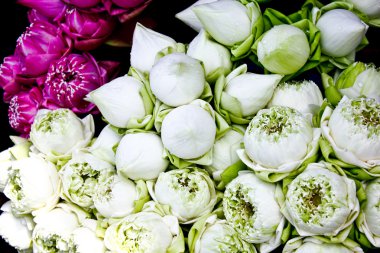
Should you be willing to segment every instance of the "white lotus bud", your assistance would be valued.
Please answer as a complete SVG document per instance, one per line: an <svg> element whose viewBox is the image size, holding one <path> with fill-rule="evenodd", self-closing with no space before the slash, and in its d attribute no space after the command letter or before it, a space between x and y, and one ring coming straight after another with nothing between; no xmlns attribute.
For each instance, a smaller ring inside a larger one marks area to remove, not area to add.
<svg viewBox="0 0 380 253"><path fill-rule="evenodd" d="M151 133L129 133L123 137L116 151L116 166L118 173L127 178L134 180L152 180L157 178L159 174L165 170L169 164L169 161L163 157L164 149L161 139L157 134Z"/></svg>
<svg viewBox="0 0 380 253"><path fill-rule="evenodd" d="M366 33L368 26L362 21L352 12L344 9L335 9L327 12L322 15L319 19L316 24L321 33L321 44L322 52L327 55L334 57L342 57L346 56L355 51L363 39Z"/></svg>
<svg viewBox="0 0 380 253"><path fill-rule="evenodd" d="M112 129L110 125L105 126L96 139L94 143L90 146L88 150L94 155L99 158L112 164L115 164L115 153L113 149L120 141L122 137L122 136Z"/></svg>
<svg viewBox="0 0 380 253"><path fill-rule="evenodd" d="M205 75L203 67L199 61L183 53L173 53L163 57L155 63L150 72L150 84L153 94L164 103L170 106L176 107L182 105L187 104L196 99L202 94L205 84Z"/></svg>
<svg viewBox="0 0 380 253"><path fill-rule="evenodd" d="M151 69L155 61L157 53L162 50L166 48L171 46L175 46L176 42L171 38L162 34L156 32L152 30L145 27L138 22L134 30L130 61L132 66L138 70L144 72L149 72Z"/></svg>
<svg viewBox="0 0 380 253"><path fill-rule="evenodd" d="M374 19L379 18L380 16L380 1L378 0L346 0L349 2L353 4L355 8L367 15L369 18Z"/></svg>
<svg viewBox="0 0 380 253"><path fill-rule="evenodd" d="M125 75L126 76L119 77L93 91L88 94L86 99L96 105L102 114L102 115L110 124L120 128L129 128L129 122L133 119L141 119L151 112L146 112L144 105L144 98L141 96L140 91L144 85L140 81L132 77Z"/></svg>
<svg viewBox="0 0 380 253"><path fill-rule="evenodd" d="M307 36L301 29L291 25L284 24L282 25L277 25L273 27L263 35L263 37L258 44L257 49L258 60L264 67L266 69L273 73L286 75L295 73L303 67L309 58L310 48Z"/></svg>
<svg viewBox="0 0 380 253"><path fill-rule="evenodd" d="M208 152L212 147L214 143L216 134L216 126L213 118L206 110L199 106L192 104L191 104L178 107L172 110L163 120L161 132L161 137L165 148L171 153L180 158L187 159L197 158Z"/></svg>

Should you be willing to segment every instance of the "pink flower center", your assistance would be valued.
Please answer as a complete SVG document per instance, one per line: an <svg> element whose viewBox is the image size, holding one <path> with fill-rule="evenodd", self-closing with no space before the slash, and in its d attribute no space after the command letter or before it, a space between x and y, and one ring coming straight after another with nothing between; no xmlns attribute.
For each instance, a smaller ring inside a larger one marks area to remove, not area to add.
<svg viewBox="0 0 380 253"><path fill-rule="evenodd" d="M18 96L14 96L11 100L9 106L9 113L8 111L9 120L11 127L16 129L19 125L19 120L20 114L19 109Z"/></svg>

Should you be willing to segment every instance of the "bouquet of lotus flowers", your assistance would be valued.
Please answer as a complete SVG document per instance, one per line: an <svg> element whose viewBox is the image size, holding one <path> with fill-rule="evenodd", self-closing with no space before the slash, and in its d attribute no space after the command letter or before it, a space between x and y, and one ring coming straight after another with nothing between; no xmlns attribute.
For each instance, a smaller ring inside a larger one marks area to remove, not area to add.
<svg viewBox="0 0 380 253"><path fill-rule="evenodd" d="M155 30L135 20L151 1L96 0L92 1L43 1L19 0L21 4L30 7L29 18L31 24L18 40L14 54L5 58L0 71L0 84L4 91L4 102L9 104L9 124L20 136L10 135L12 143L0 153L0 190L5 197L0 216L0 236L19 252L100 252L191 253L214 252L376 252L380 247L380 75L378 60L366 61L365 52L377 41L370 36L380 28L380 1L320 1L308 0L302 3L278 3L262 0L201 0L174 4L168 16L165 3L152 2L149 14L156 17L157 27L171 19L182 32L167 27ZM118 48L131 53L125 70L113 58L96 60L98 49L107 57L114 46L127 45L128 36L120 37L125 28L132 27L133 34L130 48Z"/></svg>

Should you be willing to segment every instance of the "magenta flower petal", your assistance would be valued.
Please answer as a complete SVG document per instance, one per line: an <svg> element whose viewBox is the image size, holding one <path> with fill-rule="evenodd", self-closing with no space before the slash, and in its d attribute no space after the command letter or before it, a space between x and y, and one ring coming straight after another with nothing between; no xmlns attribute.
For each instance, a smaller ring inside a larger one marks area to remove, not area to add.
<svg viewBox="0 0 380 253"><path fill-rule="evenodd" d="M21 73L26 76L36 77L46 73L51 63L70 51L69 41L64 38L58 28L54 25L47 22L38 21L31 24L22 35L18 38L15 53L16 56L20 57L21 65Z"/></svg>
<svg viewBox="0 0 380 253"><path fill-rule="evenodd" d="M21 92L11 98L9 105L8 112L9 122L12 128L16 130L16 131L25 135L28 135L35 116L41 104L42 100L42 94L38 87L34 87L28 92Z"/></svg>
<svg viewBox="0 0 380 253"><path fill-rule="evenodd" d="M74 6L80 8L88 8L93 7L97 5L102 1L100 0L61 0L66 3Z"/></svg>
<svg viewBox="0 0 380 253"><path fill-rule="evenodd" d="M18 3L25 6L30 8L35 9L41 14L49 18L54 19L61 15L65 10L66 6L65 2L64 4L61 0L18 0Z"/></svg>
<svg viewBox="0 0 380 253"><path fill-rule="evenodd" d="M153 0L143 0L145 1L139 0L129 1L117 0L119 1L111 0L102 0L105 8L111 16L117 16L120 22L124 23L138 16L152 1ZM130 5L130 6L135 5L132 7L120 7L123 6L127 6ZM127 2L131 2L128 5Z"/></svg>
<svg viewBox="0 0 380 253"><path fill-rule="evenodd" d="M88 93L104 84L109 77L103 73L107 70L102 67L100 67L93 57L88 53L84 53L83 55L77 54L70 54L61 58L53 64L48 71L43 92L44 98L43 106L50 108L58 107L68 108L77 113L88 113L94 109L95 105L84 100L83 99Z"/></svg>
<svg viewBox="0 0 380 253"><path fill-rule="evenodd" d="M33 23L39 21L45 22L49 22L52 20L48 17L47 17L39 12L38 10L34 9L30 9L27 14L28 16L29 23Z"/></svg>
<svg viewBox="0 0 380 253"><path fill-rule="evenodd" d="M115 19L111 17L105 13L94 13L84 12L74 8L67 11L66 12L64 19L60 24L61 29L65 32L66 35L70 37L73 41L74 48L83 51L89 51L94 49L101 45L113 31L116 24Z"/></svg>

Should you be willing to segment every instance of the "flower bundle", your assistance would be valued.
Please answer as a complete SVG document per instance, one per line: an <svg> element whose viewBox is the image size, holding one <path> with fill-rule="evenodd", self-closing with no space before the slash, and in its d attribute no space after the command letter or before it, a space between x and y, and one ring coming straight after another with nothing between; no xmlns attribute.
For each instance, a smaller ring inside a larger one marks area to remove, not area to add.
<svg viewBox="0 0 380 253"><path fill-rule="evenodd" d="M0 68L0 86L4 91L4 101L9 104L9 121L12 128L24 136L28 136L31 125L38 109L68 108L79 114L93 113L97 112L93 104L83 100L88 93L114 78L117 74L119 62L108 60L96 60L91 52L97 49L113 36L113 40L118 40L115 34L119 28L136 22L136 17L148 6L151 1L63 1L19 0L19 4L29 7L28 17L30 24L18 39L14 54L5 58Z"/></svg>
<svg viewBox="0 0 380 253"><path fill-rule="evenodd" d="M60 106L32 109L36 114L30 128L30 138L11 137L15 145L0 153L0 189L10 200L3 205L0 217L0 235L19 251L53 252L274 252L282 248L283 252L362 252L380 247L379 200L380 157L380 107L378 78L379 72L374 64L356 61L355 54L369 43L365 36L368 29L377 29L379 16L370 6L373 1L337 1L325 4L312 0L307 0L297 12L288 15L267 6L266 1L201 0L175 15L199 33L189 43L180 43L170 37L138 24L134 30L129 72L95 87L80 92L89 107L98 109L106 125L96 136L93 115L78 116L79 106L68 106L72 101L63 95ZM50 96L63 90L55 78L67 74L59 63L72 60L61 58L45 79L46 92L32 96L44 99L46 105L53 103ZM311 71L318 71L320 78L306 79ZM91 80L94 69L87 72Z"/></svg>

